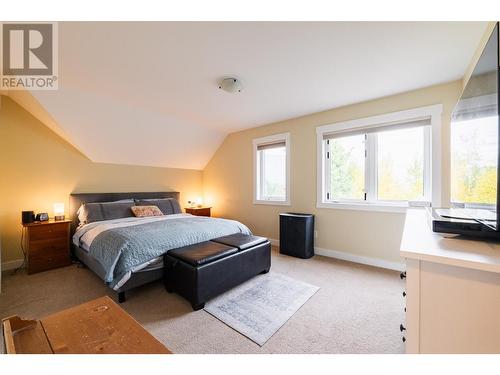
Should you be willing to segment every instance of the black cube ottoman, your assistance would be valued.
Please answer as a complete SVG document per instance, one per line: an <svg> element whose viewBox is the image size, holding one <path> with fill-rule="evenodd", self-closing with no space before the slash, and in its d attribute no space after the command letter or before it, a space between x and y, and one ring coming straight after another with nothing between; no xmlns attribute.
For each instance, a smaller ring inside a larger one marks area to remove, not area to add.
<svg viewBox="0 0 500 375"><path fill-rule="evenodd" d="M271 265L271 246L269 241L265 238L249 235L238 234L219 238L169 251L164 256L164 283L168 292L175 292L187 299L191 304L194 310L202 309L206 301L240 284L261 273L267 273Z"/></svg>

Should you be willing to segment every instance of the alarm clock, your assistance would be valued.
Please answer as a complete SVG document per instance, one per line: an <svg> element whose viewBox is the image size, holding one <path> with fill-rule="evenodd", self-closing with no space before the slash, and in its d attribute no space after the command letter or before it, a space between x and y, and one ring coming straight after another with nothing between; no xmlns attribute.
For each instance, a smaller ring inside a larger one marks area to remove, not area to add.
<svg viewBox="0 0 500 375"><path fill-rule="evenodd" d="M38 221L42 222L50 220L49 219L48 213L38 213L35 220Z"/></svg>

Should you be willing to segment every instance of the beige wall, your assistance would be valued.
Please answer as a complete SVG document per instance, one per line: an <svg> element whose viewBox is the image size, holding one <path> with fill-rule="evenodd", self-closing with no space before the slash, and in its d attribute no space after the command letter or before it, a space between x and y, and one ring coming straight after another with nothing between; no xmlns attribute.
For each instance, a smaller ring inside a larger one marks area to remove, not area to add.
<svg viewBox="0 0 500 375"><path fill-rule="evenodd" d="M439 103L443 104L442 165L443 176L442 193L443 203L449 201L449 122L450 114L478 59L495 23L490 21L462 80L331 110L231 134L226 139L203 171L105 164L94 163L7 97L0 95L0 233L3 262L20 258L20 212L27 209L52 212L52 202L68 202L68 195L73 192L177 190L181 192L181 204L204 193L205 201L213 206L213 214L237 219L249 225L254 232L278 240L278 213L285 211L310 212L316 214L317 247L399 263L399 245L404 218L403 214L316 208L316 126ZM252 139L282 132L291 132L291 207L253 205L253 180Z"/></svg>
<svg viewBox="0 0 500 375"><path fill-rule="evenodd" d="M9 98L0 95L0 237L2 241L2 262L8 262L22 257L19 246L21 231L21 210L31 210L47 212L52 216L52 203L57 202L65 202L67 211L70 192L115 192L138 191L181 191L181 204L202 194L202 171L93 163L72 146L66 142ZM124 152L141 152L130 150L124 150Z"/></svg>
<svg viewBox="0 0 500 375"><path fill-rule="evenodd" d="M450 184L449 179L449 125L451 112L459 97L462 87L461 81L449 83L331 110L231 134L226 139L204 170L203 175L204 197L207 202L213 204L214 215L238 219L249 226L255 233L275 239L279 239L278 222L278 214L285 211L308 212L316 215L316 229L318 230L317 247L349 253L353 255L374 258L392 262L400 262L399 248L404 218L404 214L316 208L316 126L435 104L443 104L442 167L443 174L442 195L443 202L449 201ZM253 156L252 139L283 132L291 132L291 207L260 205L253 205Z"/></svg>
<svg viewBox="0 0 500 375"><path fill-rule="evenodd" d="M484 49L495 26L497 21L490 21L487 25L480 41L479 42L475 52L470 61L467 67L462 80L462 88L464 89L471 76L476 65ZM500 39L499 42L500 45Z"/></svg>

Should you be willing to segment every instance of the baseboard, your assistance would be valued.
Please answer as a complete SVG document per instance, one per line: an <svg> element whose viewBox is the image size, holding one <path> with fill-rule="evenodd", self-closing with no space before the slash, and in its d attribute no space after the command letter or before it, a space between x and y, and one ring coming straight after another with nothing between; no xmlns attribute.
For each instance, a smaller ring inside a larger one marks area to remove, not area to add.
<svg viewBox="0 0 500 375"><path fill-rule="evenodd" d="M4 271L12 270L17 268L23 264L23 259L18 259L13 261L3 262L1 264L1 270Z"/></svg>
<svg viewBox="0 0 500 375"><path fill-rule="evenodd" d="M272 246L279 246L279 240L269 238L269 242L270 241Z"/></svg>
<svg viewBox="0 0 500 375"><path fill-rule="evenodd" d="M351 253L343 252L334 250L315 247L315 254L334 258L348 261L372 266L382 268L399 271L404 271L405 269L404 264L397 262L393 262L380 259L356 255Z"/></svg>
<svg viewBox="0 0 500 375"><path fill-rule="evenodd" d="M350 253L316 247L315 248L315 254L319 255L343 260L372 266L387 269L399 271L405 271L405 266L401 263L388 261L376 258L361 256ZM269 239L273 246L279 246L279 240L273 239Z"/></svg>

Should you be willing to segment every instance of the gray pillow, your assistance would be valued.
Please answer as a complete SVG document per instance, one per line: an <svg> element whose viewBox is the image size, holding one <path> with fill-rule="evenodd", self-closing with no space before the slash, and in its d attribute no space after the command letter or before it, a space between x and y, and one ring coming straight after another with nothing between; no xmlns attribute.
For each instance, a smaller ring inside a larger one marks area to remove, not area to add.
<svg viewBox="0 0 500 375"><path fill-rule="evenodd" d="M134 216L130 208L135 205L133 201L131 202L127 202L105 203L101 203L101 207L104 219L105 220L110 220L130 217Z"/></svg>
<svg viewBox="0 0 500 375"><path fill-rule="evenodd" d="M105 202L99 202L103 204L116 203L134 203L134 199L132 198L127 198L129 199L124 199L115 201Z"/></svg>
<svg viewBox="0 0 500 375"><path fill-rule="evenodd" d="M177 214L182 212L179 203L176 199L172 198L165 198L163 199L139 199L135 200L135 204L139 206L153 205L158 207L164 215Z"/></svg>
<svg viewBox="0 0 500 375"><path fill-rule="evenodd" d="M179 203L177 199L172 198L170 199L172 206L173 212L174 214L178 214L182 213L182 211Z"/></svg>
<svg viewBox="0 0 500 375"><path fill-rule="evenodd" d="M81 205L77 212L80 224L81 225L104 220L102 212L100 203L86 203Z"/></svg>
<svg viewBox="0 0 500 375"><path fill-rule="evenodd" d="M84 203L77 212L80 224L86 224L98 221L109 220L130 217L134 216L130 208L134 205L134 199L131 199L114 202Z"/></svg>

